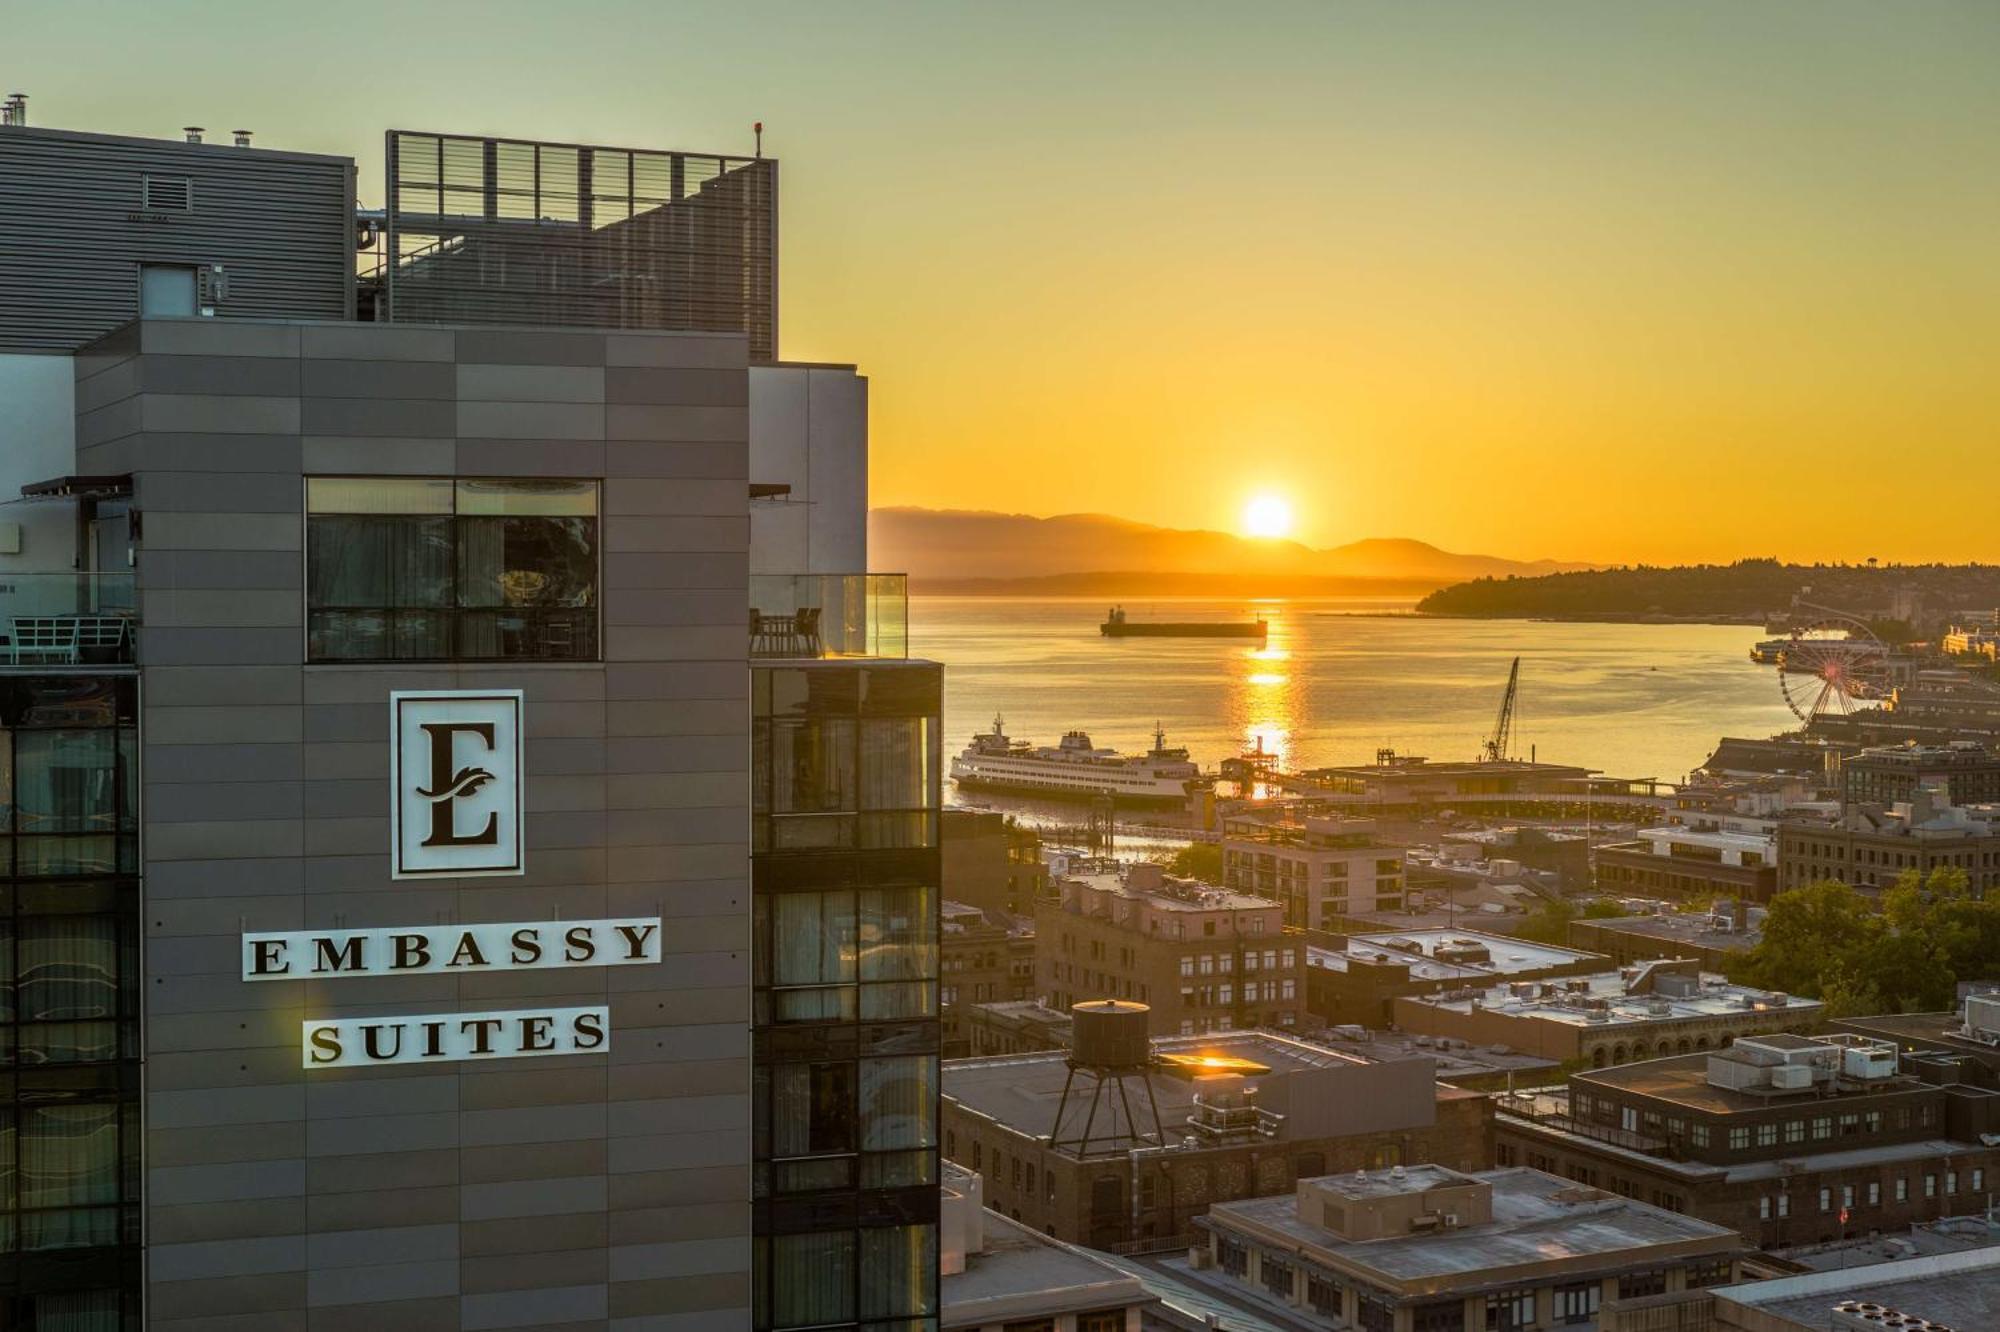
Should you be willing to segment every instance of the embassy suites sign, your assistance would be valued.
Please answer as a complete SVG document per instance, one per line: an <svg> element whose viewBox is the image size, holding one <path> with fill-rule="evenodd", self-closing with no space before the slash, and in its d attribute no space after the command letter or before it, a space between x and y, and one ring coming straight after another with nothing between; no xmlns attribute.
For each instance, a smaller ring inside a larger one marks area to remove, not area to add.
<svg viewBox="0 0 2000 1332"><path fill-rule="evenodd" d="M661 961L659 917L565 922L542 922L244 934L241 977L247 981L429 974L465 974L572 967L636 965Z"/></svg>
<svg viewBox="0 0 2000 1332"><path fill-rule="evenodd" d="M396 691L390 694L391 876L396 879L524 874L522 691ZM245 933L241 941L242 979L247 983L653 965L663 959L659 917ZM611 1039L607 1005L304 1020L301 1029L302 1066L310 1069L608 1052Z"/></svg>

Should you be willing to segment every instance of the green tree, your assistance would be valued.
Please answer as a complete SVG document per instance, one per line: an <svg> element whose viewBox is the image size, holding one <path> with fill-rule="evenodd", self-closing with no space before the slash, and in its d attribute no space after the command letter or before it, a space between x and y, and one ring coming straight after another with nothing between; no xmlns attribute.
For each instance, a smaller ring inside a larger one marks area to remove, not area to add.
<svg viewBox="0 0 2000 1332"><path fill-rule="evenodd" d="M1175 852L1167 863L1168 871L1177 876L1220 885L1223 881L1223 852L1219 843L1195 842Z"/></svg>
<svg viewBox="0 0 2000 1332"><path fill-rule="evenodd" d="M1788 891L1773 898L1760 943L1728 967L1731 978L1745 984L1820 998L1829 1017L1942 1010L1952 1007L1959 978L1992 976L2000 966L2000 903L1973 896L1964 870L1942 866L1924 877L1908 870L1874 902L1844 884L1826 882Z"/></svg>
<svg viewBox="0 0 2000 1332"><path fill-rule="evenodd" d="M1578 908L1567 900L1555 900L1547 903L1529 916L1522 926L1511 932L1517 937L1536 942L1558 946L1567 946L1569 925L1578 915Z"/></svg>
<svg viewBox="0 0 2000 1332"><path fill-rule="evenodd" d="M1822 994L1822 978L1838 963L1847 961L1886 927L1882 918L1860 893L1840 882L1823 882L1780 893L1771 901L1760 943L1729 966L1729 977L1747 985L1816 997Z"/></svg>

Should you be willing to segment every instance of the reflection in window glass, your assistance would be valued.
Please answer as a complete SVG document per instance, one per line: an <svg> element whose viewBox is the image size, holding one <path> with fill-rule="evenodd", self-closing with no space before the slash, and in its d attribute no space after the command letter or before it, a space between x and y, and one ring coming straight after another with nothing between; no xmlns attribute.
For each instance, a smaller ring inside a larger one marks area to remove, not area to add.
<svg viewBox="0 0 2000 1332"><path fill-rule="evenodd" d="M809 813L854 810L856 795L854 739L856 722L845 718L811 718L802 720L779 720L771 725L773 794L771 807L777 813Z"/></svg>
<svg viewBox="0 0 2000 1332"><path fill-rule="evenodd" d="M934 919L937 911L934 892L926 887L869 888L860 892L861 920L861 947L860 974L863 980L902 980L934 977L937 973L937 949Z"/></svg>
<svg viewBox="0 0 2000 1332"><path fill-rule="evenodd" d="M51 1249L109 1244L118 1241L118 1213L115 1205L119 1200L118 1114L116 1104L19 1106L16 1137L20 1246L24 1249Z"/></svg>
<svg viewBox="0 0 2000 1332"><path fill-rule="evenodd" d="M860 1017L867 1021L913 1019L935 1016L937 1011L936 983L929 981L868 984L861 987Z"/></svg>
<svg viewBox="0 0 2000 1332"><path fill-rule="evenodd" d="M851 1231L773 1236L770 1240L770 1305L774 1327L781 1328L847 1321L855 1317L855 1237Z"/></svg>
<svg viewBox="0 0 2000 1332"><path fill-rule="evenodd" d="M13 799L17 830L24 833L82 832L116 828L118 821L117 732L111 728L23 730L15 735Z"/></svg>
<svg viewBox="0 0 2000 1332"><path fill-rule="evenodd" d="M910 1056L861 1060L861 1097L864 1150L888 1150L935 1146L937 1062L935 1056Z"/></svg>
<svg viewBox="0 0 2000 1332"><path fill-rule="evenodd" d="M927 719L921 717L864 719L861 729L861 808L869 810L921 809L936 804L932 791L935 775L931 769L927 739Z"/></svg>
<svg viewBox="0 0 2000 1332"><path fill-rule="evenodd" d="M596 482L569 480L378 478L310 478L307 484L308 656L314 660L489 659L594 659L597 655L598 496Z"/></svg>
<svg viewBox="0 0 2000 1332"><path fill-rule="evenodd" d="M852 981L855 977L855 900L852 891L834 891L781 894L776 900L773 925L773 983L780 986L827 984Z"/></svg>
<svg viewBox="0 0 2000 1332"><path fill-rule="evenodd" d="M861 1232L861 1316L865 1318L936 1313L936 1228L930 1225L871 1228Z"/></svg>
<svg viewBox="0 0 2000 1332"><path fill-rule="evenodd" d="M773 1155L782 1157L854 1151L855 1147L856 1067L850 1061L825 1063L777 1065L770 1072Z"/></svg>

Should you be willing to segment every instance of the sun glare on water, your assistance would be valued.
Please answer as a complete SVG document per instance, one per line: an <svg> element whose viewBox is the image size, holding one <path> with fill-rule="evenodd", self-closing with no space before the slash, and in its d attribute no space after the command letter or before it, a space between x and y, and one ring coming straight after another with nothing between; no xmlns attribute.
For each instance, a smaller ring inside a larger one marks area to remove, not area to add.
<svg viewBox="0 0 2000 1332"><path fill-rule="evenodd" d="M1272 495L1261 495L1252 499L1245 508L1243 518L1243 529L1246 535L1259 538L1280 538L1288 535L1292 529L1293 517L1291 505L1283 498Z"/></svg>

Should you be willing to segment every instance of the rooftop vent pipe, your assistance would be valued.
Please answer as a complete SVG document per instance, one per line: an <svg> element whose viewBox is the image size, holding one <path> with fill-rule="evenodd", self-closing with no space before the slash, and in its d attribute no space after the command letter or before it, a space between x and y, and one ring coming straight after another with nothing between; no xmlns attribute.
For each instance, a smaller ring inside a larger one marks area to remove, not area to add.
<svg viewBox="0 0 2000 1332"><path fill-rule="evenodd" d="M204 127L196 126L186 126L184 130L185 142L192 144L199 144L203 142L202 136L204 132Z"/></svg>
<svg viewBox="0 0 2000 1332"><path fill-rule="evenodd" d="M19 92L9 93L3 108L0 106L0 125L23 126L27 124L26 110L27 94Z"/></svg>
<svg viewBox="0 0 2000 1332"><path fill-rule="evenodd" d="M241 148L247 148L251 146L251 139L252 131L245 129L237 129L232 131L234 138L234 146Z"/></svg>

